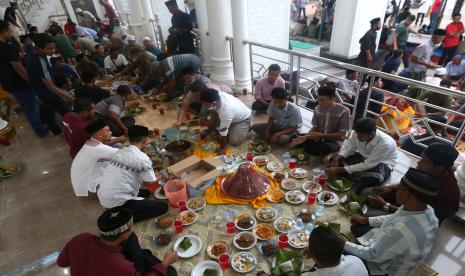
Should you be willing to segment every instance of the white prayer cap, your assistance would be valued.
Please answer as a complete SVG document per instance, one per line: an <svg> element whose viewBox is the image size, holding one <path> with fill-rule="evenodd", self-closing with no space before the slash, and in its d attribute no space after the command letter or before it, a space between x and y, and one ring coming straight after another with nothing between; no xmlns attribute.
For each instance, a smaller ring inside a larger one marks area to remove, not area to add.
<svg viewBox="0 0 465 276"><path fill-rule="evenodd" d="M126 40L129 41L135 41L136 40L134 35L127 35Z"/></svg>
<svg viewBox="0 0 465 276"><path fill-rule="evenodd" d="M442 67L437 69L436 69L434 74L438 76L440 76L447 75L447 71L446 68Z"/></svg>

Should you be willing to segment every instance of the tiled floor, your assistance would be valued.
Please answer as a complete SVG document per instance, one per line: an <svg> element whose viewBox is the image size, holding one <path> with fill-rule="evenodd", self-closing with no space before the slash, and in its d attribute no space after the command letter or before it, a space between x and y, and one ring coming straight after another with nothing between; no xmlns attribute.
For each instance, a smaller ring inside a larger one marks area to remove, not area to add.
<svg viewBox="0 0 465 276"><path fill-rule="evenodd" d="M34 261L63 247L66 242L73 236L84 231L96 232L96 219L102 210L99 205L97 199L78 198L74 196L69 177L69 172L71 160L67 152L68 147L60 137L50 136L40 140L35 136L22 116L13 120L19 134L10 148L0 147L0 155L6 161L17 158L25 161L25 170L18 175L9 179L0 181L0 273L8 271L19 266L30 264ZM432 251L425 261L442 275L462 275L465 270L465 227L450 219L441 226L437 240ZM395 182L408 167L415 165L415 161L401 154L399 170L391 179ZM36 273L39 275L64 275L69 274L65 270L54 265L43 271ZM304 123L308 128L311 118L311 113L303 113ZM254 117L254 122L262 122L266 121L266 116L262 114ZM245 102L250 105L253 99L246 97ZM283 150L276 150L277 156Z"/></svg>

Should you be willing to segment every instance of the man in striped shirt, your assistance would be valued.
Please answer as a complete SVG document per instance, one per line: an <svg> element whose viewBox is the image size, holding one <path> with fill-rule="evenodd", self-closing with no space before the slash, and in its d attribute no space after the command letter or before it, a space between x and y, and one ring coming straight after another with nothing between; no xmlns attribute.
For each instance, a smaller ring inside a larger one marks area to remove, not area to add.
<svg viewBox="0 0 465 276"><path fill-rule="evenodd" d="M360 245L346 241L344 247L347 253L357 256L366 261L367 266L371 275L412 275L416 267L431 250L438 228L438 221L432 208L428 205L439 190L439 182L437 178L427 173L411 167L402 178L396 193L396 198L402 205L394 214L383 216L373 217L351 216L351 223L370 225L374 228L359 238Z"/></svg>
<svg viewBox="0 0 465 276"><path fill-rule="evenodd" d="M160 93L168 94L168 99L172 99L179 96L183 94L184 83L182 79L182 68L190 67L197 71L199 70L201 65L201 61L199 57L193 54L181 54L172 56L166 58L161 61L156 61L152 63L152 68L160 77L164 77L165 81L164 85L160 91Z"/></svg>

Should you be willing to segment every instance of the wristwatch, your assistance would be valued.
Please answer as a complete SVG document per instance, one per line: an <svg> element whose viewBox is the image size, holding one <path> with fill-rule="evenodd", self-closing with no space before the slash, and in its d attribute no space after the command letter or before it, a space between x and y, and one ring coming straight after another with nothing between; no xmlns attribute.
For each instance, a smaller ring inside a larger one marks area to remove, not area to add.
<svg viewBox="0 0 465 276"><path fill-rule="evenodd" d="M385 203L383 207L383 210L387 212L389 212L389 211L391 204L389 203Z"/></svg>

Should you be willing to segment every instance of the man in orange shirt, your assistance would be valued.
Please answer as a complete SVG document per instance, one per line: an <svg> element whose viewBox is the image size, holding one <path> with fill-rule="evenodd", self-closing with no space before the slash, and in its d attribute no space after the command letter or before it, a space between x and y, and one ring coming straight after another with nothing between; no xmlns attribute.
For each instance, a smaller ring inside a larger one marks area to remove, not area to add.
<svg viewBox="0 0 465 276"><path fill-rule="evenodd" d="M464 32L464 26L461 21L461 14L456 12L453 16L453 21L447 25L446 29L446 33L445 37L443 41L443 52L439 64L443 65L448 63L454 57L457 48L461 40L461 36Z"/></svg>

